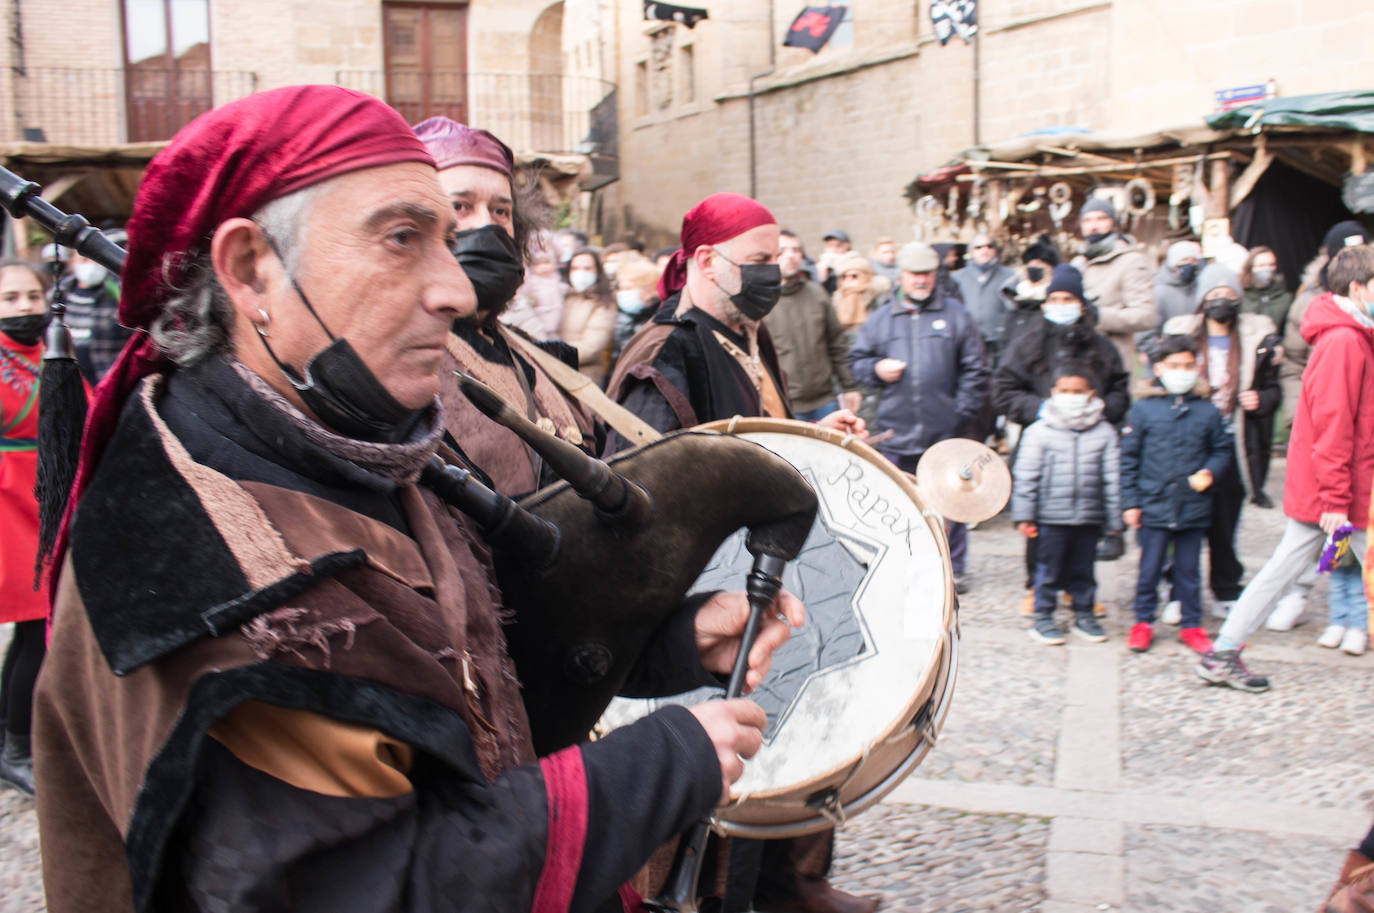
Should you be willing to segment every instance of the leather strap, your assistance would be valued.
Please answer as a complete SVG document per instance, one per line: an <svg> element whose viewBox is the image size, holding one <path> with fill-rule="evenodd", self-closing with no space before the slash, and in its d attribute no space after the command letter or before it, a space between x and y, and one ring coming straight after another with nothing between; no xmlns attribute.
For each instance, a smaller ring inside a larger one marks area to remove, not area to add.
<svg viewBox="0 0 1374 913"><path fill-rule="evenodd" d="M637 445L662 438L662 434L604 393L592 380L541 348L533 342L517 334L509 334L507 338L517 344L521 350L559 386L592 412L600 417L629 443Z"/></svg>

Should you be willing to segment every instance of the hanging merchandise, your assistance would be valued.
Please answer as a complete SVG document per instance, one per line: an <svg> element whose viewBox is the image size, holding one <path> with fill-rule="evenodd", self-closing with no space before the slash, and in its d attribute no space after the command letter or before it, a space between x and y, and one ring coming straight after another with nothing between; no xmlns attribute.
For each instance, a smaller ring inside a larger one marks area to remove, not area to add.
<svg viewBox="0 0 1374 913"><path fill-rule="evenodd" d="M783 42L784 46L804 48L816 53L826 44L848 13L848 6L807 6L795 17Z"/></svg>
<svg viewBox="0 0 1374 913"><path fill-rule="evenodd" d="M700 21L708 18L708 10L701 8L685 7L645 0L643 7L643 14L646 21L655 20L676 22L691 29Z"/></svg>
<svg viewBox="0 0 1374 913"><path fill-rule="evenodd" d="M977 0L931 0L930 7L931 20L935 35L943 47L955 33L966 43L970 43L977 31Z"/></svg>

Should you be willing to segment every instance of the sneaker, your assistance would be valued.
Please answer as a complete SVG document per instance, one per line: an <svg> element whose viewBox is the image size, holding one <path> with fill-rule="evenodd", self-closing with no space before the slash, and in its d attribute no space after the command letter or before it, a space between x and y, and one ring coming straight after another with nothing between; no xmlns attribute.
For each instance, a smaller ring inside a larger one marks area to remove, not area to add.
<svg viewBox="0 0 1374 913"><path fill-rule="evenodd" d="M1316 641L1317 645L1330 649L1335 649L1341 646L1344 637L1346 633L1346 628L1340 625L1330 624L1326 628Z"/></svg>
<svg viewBox="0 0 1374 913"><path fill-rule="evenodd" d="M1305 596L1299 593L1289 593L1280 599L1276 607L1270 614L1264 624L1265 628L1276 631L1287 631L1302 623L1302 617L1306 607Z"/></svg>
<svg viewBox="0 0 1374 913"><path fill-rule="evenodd" d="M1268 690L1269 684L1267 677L1255 674L1245 666L1240 657L1241 649L1220 651L1213 649L1204 654L1196 670L1198 675L1210 684L1227 686L1235 689L1252 693L1258 693Z"/></svg>
<svg viewBox="0 0 1374 913"><path fill-rule="evenodd" d="M1181 628L1178 635L1180 641L1190 649L1197 653L1204 654L1211 650L1213 644L1202 627Z"/></svg>
<svg viewBox="0 0 1374 913"><path fill-rule="evenodd" d="M1027 590L1020 606L1020 616L1028 618L1034 616L1035 594L1035 590L1032 588Z"/></svg>
<svg viewBox="0 0 1374 913"><path fill-rule="evenodd" d="M1149 649L1153 638L1152 626L1145 622L1138 622L1132 627L1128 637L1127 645L1130 650L1137 652L1143 652Z"/></svg>
<svg viewBox="0 0 1374 913"><path fill-rule="evenodd" d="M1345 632L1340 644L1341 651L1349 655L1358 656L1365 653L1368 639L1367 634L1364 630L1356 628L1348 628Z"/></svg>
<svg viewBox="0 0 1374 913"><path fill-rule="evenodd" d="M953 575L954 591L958 594L964 594L968 592L970 588L970 583L967 574L961 574L957 573Z"/></svg>
<svg viewBox="0 0 1374 913"><path fill-rule="evenodd" d="M1227 618L1235 604L1236 600L1219 600L1213 602L1209 610L1209 614L1213 617L1219 619L1223 619Z"/></svg>
<svg viewBox="0 0 1374 913"><path fill-rule="evenodd" d="M1181 621L1181 601L1174 600L1166 603L1163 608L1160 619L1163 623L1171 625L1179 625Z"/></svg>
<svg viewBox="0 0 1374 913"><path fill-rule="evenodd" d="M1105 642L1108 638L1098 621L1090 611L1076 614L1071 630L1072 633L1090 642L1097 643Z"/></svg>
<svg viewBox="0 0 1374 913"><path fill-rule="evenodd" d="M1065 643L1065 639L1063 633L1054 622L1052 618L1038 615L1029 631L1030 636L1035 640L1047 645L1061 645Z"/></svg>

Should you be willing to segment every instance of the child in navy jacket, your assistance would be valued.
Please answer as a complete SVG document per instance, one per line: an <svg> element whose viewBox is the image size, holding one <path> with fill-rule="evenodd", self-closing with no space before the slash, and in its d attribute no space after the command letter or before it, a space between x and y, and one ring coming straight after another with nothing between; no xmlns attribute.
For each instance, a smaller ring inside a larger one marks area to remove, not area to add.
<svg viewBox="0 0 1374 913"><path fill-rule="evenodd" d="M1207 489L1232 459L1232 445L1218 411L1208 400L1192 392L1198 377L1193 340L1183 336L1166 336L1157 347L1153 369L1162 388L1142 396L1129 410L1121 437L1122 515L1126 525L1137 528L1141 554L1134 603L1135 623L1128 638L1128 647L1139 653L1149 648L1158 601L1158 583L1172 542L1174 593L1181 603L1180 640L1196 652L1205 653L1212 645L1201 625L1200 548L1210 522L1212 499Z"/></svg>

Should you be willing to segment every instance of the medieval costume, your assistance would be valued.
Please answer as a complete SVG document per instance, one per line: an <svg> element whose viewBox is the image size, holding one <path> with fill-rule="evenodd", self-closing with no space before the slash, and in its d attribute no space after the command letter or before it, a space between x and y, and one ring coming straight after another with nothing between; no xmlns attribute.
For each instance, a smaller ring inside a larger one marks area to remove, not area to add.
<svg viewBox="0 0 1374 913"><path fill-rule="evenodd" d="M684 216L680 247L669 262L659 282L660 310L623 350L608 385L608 394L656 429L665 432L735 416L793 417L784 378L768 330L761 321L738 332L697 306L681 307L688 261L700 245L723 243L757 226L775 223L772 214L756 200L721 192L706 198ZM812 909L810 899L853 904L852 909L871 909L868 901L830 889L827 877L833 855L834 831L827 830L806 837L769 841L733 841L723 903L724 910ZM624 445L618 434L612 433L608 453Z"/></svg>
<svg viewBox="0 0 1374 913"><path fill-rule="evenodd" d="M619 909L618 888L644 861L647 851L711 809L720 795L721 775L713 744L687 710L658 714L596 742L536 758L502 628L503 615L486 548L467 521L414 482L444 432L439 404L420 410L382 439L345 436L307 416L226 350L177 367L142 333L129 343L91 405L56 594L50 653L38 686L35 734L45 884L49 910L573 910ZM151 162L134 207L120 316L130 326L148 328L218 225L295 190L366 167L433 160L395 112L373 98L334 87L311 86L260 93L198 118ZM705 671L684 660L678 687L701 681ZM666 652L684 657L696 647L679 640Z"/></svg>
<svg viewBox="0 0 1374 913"><path fill-rule="evenodd" d="M495 490L516 497L558 480L546 471L540 458L512 432L495 424L464 396L455 381L454 371L465 372L495 390L501 398L546 430L596 456L600 452L603 434L581 403L566 393L531 357L525 346L535 345L575 369L579 367L578 350L557 341L538 341L499 320L526 277L520 253L506 229L494 223L460 232L456 254L468 273L479 299L475 317L455 321L446 346L448 355L441 370L441 394L450 442ZM461 166L477 166L497 173L512 182L515 160L510 149L490 132L471 128L444 117L431 117L414 128L441 170Z"/></svg>

